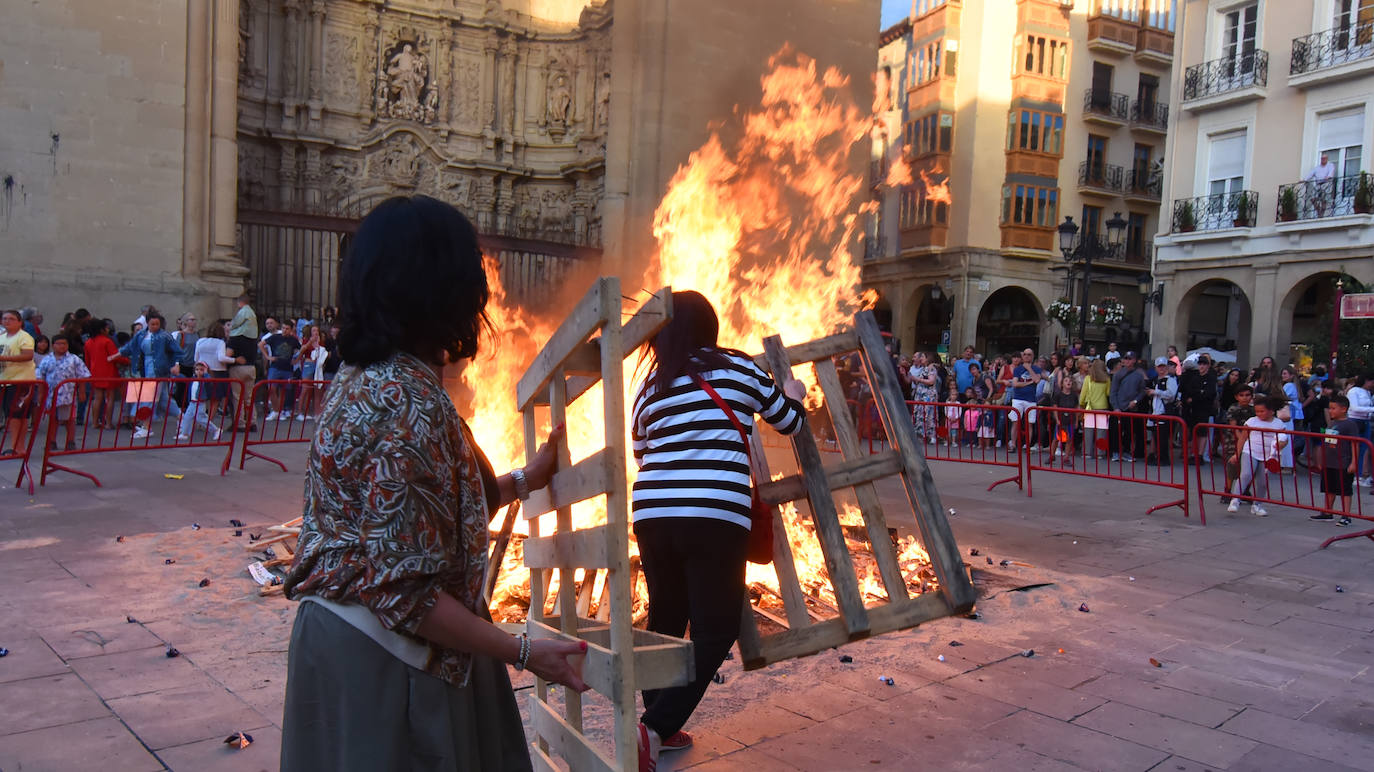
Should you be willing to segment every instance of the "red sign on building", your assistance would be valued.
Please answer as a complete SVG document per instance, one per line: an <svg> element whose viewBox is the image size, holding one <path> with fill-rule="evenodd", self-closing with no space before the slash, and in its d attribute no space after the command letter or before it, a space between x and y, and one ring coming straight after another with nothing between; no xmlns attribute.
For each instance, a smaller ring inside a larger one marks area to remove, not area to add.
<svg viewBox="0 0 1374 772"><path fill-rule="evenodd" d="M1340 318L1345 319L1369 319L1374 318L1374 293L1359 293L1342 295L1341 301Z"/></svg>

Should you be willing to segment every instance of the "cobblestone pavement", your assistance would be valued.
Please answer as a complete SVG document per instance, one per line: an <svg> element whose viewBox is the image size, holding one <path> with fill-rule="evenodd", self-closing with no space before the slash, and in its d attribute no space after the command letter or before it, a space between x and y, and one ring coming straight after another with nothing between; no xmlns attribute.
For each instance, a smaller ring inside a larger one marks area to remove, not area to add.
<svg viewBox="0 0 1374 772"><path fill-rule="evenodd" d="M1308 522L1302 513L1270 506L1270 517L1225 516L1213 505L1207 528L1173 510L1144 515L1166 492L1126 483L1037 473L1033 499L1009 485L985 492L994 470L944 462L932 466L962 550L979 549L980 619L949 619L844 647L853 664L830 652L745 674L730 660L690 726L696 746L662 758L665 769L895 769L1290 770L1374 769L1374 580L1369 577L1374 544L1364 539L1316 549L1337 528ZM223 451L187 450L112 454L73 462L99 472L104 488L61 474L31 497L8 486L0 492L0 644L11 652L0 661L0 770L275 770L292 603L258 596L247 574L247 535L300 514L302 447L283 450L289 474L258 460L218 476ZM230 751L222 739L239 729L255 736L252 747ZM902 507L899 489L879 486L891 514ZM249 523L240 537L227 524L232 517ZM2 463L0 478L12 483L15 465Z"/></svg>

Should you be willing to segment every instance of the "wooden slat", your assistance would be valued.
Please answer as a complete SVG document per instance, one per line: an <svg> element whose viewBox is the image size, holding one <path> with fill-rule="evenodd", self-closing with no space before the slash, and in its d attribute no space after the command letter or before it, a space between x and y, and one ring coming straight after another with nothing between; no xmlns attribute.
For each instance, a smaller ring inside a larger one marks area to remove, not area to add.
<svg viewBox="0 0 1374 772"><path fill-rule="evenodd" d="M584 576L578 588L576 612L579 617L586 617L589 613L596 580L599 574L599 569L592 569L584 572Z"/></svg>
<svg viewBox="0 0 1374 772"><path fill-rule="evenodd" d="M522 504L522 515L527 519L533 519L560 508L569 507L573 504L602 494L607 491L607 464L610 457L607 449L603 449L572 466L560 466L560 471L556 472L547 487L531 493L530 497Z"/></svg>
<svg viewBox="0 0 1374 772"><path fill-rule="evenodd" d="M854 485L854 491L867 528L869 544L890 600L903 600L909 597L898 559L898 555L890 537L885 517L877 491L870 481ZM838 443L846 460L858 460L868 458L859 445L859 438L852 420L835 365L832 359L827 358L813 363L827 406Z"/></svg>
<svg viewBox="0 0 1374 772"><path fill-rule="evenodd" d="M817 653L862 638L908 628L950 615L952 611L941 594L933 592L902 601L877 605L869 609L870 629L856 636L847 632L840 617L794 629L787 630L765 637L759 650L741 658L744 670L755 670L772 663Z"/></svg>
<svg viewBox="0 0 1374 772"><path fill-rule="evenodd" d="M530 747L530 754L533 768L538 772L564 772L561 767L556 766L553 760L543 750L536 746Z"/></svg>
<svg viewBox="0 0 1374 772"><path fill-rule="evenodd" d="M530 613L536 616L543 615L549 578L549 572L543 569L530 569ZM536 419L533 408L525 408L522 415L526 462L531 461L538 446L537 441ZM548 696L548 682L536 677L533 699L546 702ZM537 538L542 534L539 520L529 522L529 538ZM547 752L547 745L541 738L536 745Z"/></svg>
<svg viewBox="0 0 1374 772"><path fill-rule="evenodd" d="M846 628L850 634L856 634L868 629L869 625L852 560L842 531L822 460L813 435L808 428L791 436L792 445L807 485L809 505L828 573ZM775 380L781 384L792 378L791 366L780 337L770 336L764 340L765 352Z"/></svg>
<svg viewBox="0 0 1374 772"><path fill-rule="evenodd" d="M695 667L692 643L687 640L635 629L633 651L635 679L635 690L656 689L685 685L694 679ZM583 678L594 690L616 701L621 697L620 680L616 675L616 657L610 648L611 632L609 625L596 624L594 620L579 619L579 627L575 636L563 632L547 624L532 620L529 624L530 636L538 638L554 638L567 641L584 640L588 643L588 652L584 661ZM632 693L628 698L633 701Z"/></svg>
<svg viewBox="0 0 1374 772"><path fill-rule="evenodd" d="M605 322L603 297L609 292L607 285L610 279L602 278L593 284L586 294L546 343L517 384L517 404L520 411L530 407L535 395L546 388L569 355Z"/></svg>
<svg viewBox="0 0 1374 772"><path fill-rule="evenodd" d="M571 769L580 772L599 770L609 772L620 769L613 761L607 758L576 729L551 709L545 702L535 699L530 701L530 718L532 727L537 736L546 741L552 752L566 761Z"/></svg>
<svg viewBox="0 0 1374 772"><path fill-rule="evenodd" d="M605 525L567 531L559 530L549 536L533 537L526 539L523 545L525 565L530 568L557 569L598 569L608 567ZM571 574L566 582L560 581L560 591L565 584L572 590Z"/></svg>
<svg viewBox="0 0 1374 772"><path fill-rule="evenodd" d="M596 338L575 347L563 361L562 368L565 374L587 377L594 377L599 380L600 371L599 366L600 361L599 342Z"/></svg>
<svg viewBox="0 0 1374 772"><path fill-rule="evenodd" d="M790 362L794 364L802 364L830 358L857 349L859 345L857 336L851 330L830 336L790 346L786 350ZM757 365L767 369L767 353L753 357Z"/></svg>
<svg viewBox="0 0 1374 772"><path fill-rule="evenodd" d="M891 365L876 320L870 310L855 316L856 330L859 336L863 361L889 440L901 456L903 467L901 478L905 492L914 511L923 547L930 556L932 565L950 607L956 612L971 608L976 599L976 592L963 569L963 563L922 448L911 423L895 372Z"/></svg>
<svg viewBox="0 0 1374 772"><path fill-rule="evenodd" d="M786 614L791 626L808 624L805 595L801 588L786 527L777 506L773 506L774 527L773 564L775 574L778 578ZM757 429L750 437L750 461L753 480L768 480L771 476L760 433ZM751 616L750 622L755 623Z"/></svg>
<svg viewBox="0 0 1374 772"><path fill-rule="evenodd" d="M630 319L625 322L622 334L622 345L624 353L628 355L636 350L655 334L671 319L672 313L671 287L665 287L653 294ZM568 404L572 404L600 381L599 373L597 376L571 375L567 383ZM541 393L535 402L539 405L547 405L547 397Z"/></svg>
<svg viewBox="0 0 1374 772"><path fill-rule="evenodd" d="M896 474L901 471L902 463L900 456L894 451L886 451L872 455L865 455L826 466L825 470L827 481L832 491L848 488ZM780 503L802 499L807 495L806 483L801 473L763 484L759 488L760 497L770 503Z"/></svg>
<svg viewBox="0 0 1374 772"><path fill-rule="evenodd" d="M575 587L575 572L568 568L559 567L558 603L561 627L565 630L575 630L577 625ZM548 385L550 400L550 423L556 426L566 422L566 381L563 370L558 368ZM564 714L571 726L579 732L583 731L582 703L580 694L571 690L564 690ZM573 532L571 505L565 504L556 509L556 531L554 538L572 541L578 538ZM558 469L570 468L570 453L566 433L555 446ZM565 555L569 557L596 557L593 555ZM604 549L604 540L600 546Z"/></svg>

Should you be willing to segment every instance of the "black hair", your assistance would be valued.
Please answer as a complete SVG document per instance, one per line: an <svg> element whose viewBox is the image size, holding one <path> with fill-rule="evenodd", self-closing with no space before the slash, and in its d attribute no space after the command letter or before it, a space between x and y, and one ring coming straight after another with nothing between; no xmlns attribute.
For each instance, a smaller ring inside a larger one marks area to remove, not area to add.
<svg viewBox="0 0 1374 772"><path fill-rule="evenodd" d="M60 340L70 346L71 344L71 339L67 334L59 332L59 333L53 335L49 340L50 347L54 343Z"/></svg>
<svg viewBox="0 0 1374 772"><path fill-rule="evenodd" d="M80 320L84 320L90 318L92 315L88 309L82 307L73 312L73 318Z"/></svg>
<svg viewBox="0 0 1374 772"><path fill-rule="evenodd" d="M490 295L476 229L457 208L425 195L389 198L376 206L362 221L343 260L339 284L339 315L342 321L337 345L343 361L364 366L385 360L400 350L428 362L438 362L445 353L452 362L476 356L482 332L491 326L485 310Z"/></svg>
<svg viewBox="0 0 1374 772"><path fill-rule="evenodd" d="M116 336L116 341L121 347L127 343L132 337L129 333L119 330Z"/></svg>
<svg viewBox="0 0 1374 772"><path fill-rule="evenodd" d="M1330 404L1343 406L1348 409L1350 405L1350 401L1345 395L1339 394L1333 394L1329 399Z"/></svg>
<svg viewBox="0 0 1374 772"><path fill-rule="evenodd" d="M1254 394L1254 389L1249 384L1241 382L1237 385L1233 392L1233 396L1237 396L1243 393L1247 393Z"/></svg>
<svg viewBox="0 0 1374 772"><path fill-rule="evenodd" d="M673 318L649 340L645 355L652 365L646 391L651 393L661 385L670 385L679 377L730 366L726 353L748 357L741 352L718 347L719 321L712 304L697 291L673 291Z"/></svg>
<svg viewBox="0 0 1374 772"><path fill-rule="evenodd" d="M1273 412L1277 412L1288 404L1288 400L1281 396L1269 395L1261 402Z"/></svg>

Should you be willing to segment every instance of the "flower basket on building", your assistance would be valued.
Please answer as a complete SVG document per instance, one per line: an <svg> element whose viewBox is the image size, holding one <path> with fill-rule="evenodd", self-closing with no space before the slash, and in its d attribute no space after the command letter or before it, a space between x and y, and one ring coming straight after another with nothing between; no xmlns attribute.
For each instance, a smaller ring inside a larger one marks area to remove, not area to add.
<svg viewBox="0 0 1374 772"><path fill-rule="evenodd" d="M1095 324L1112 326L1120 324L1125 318L1125 307L1115 296L1105 296L1095 305L1091 307L1089 319Z"/></svg>
<svg viewBox="0 0 1374 772"><path fill-rule="evenodd" d="M1280 199L1280 220L1284 222L1290 222L1296 220L1298 216L1298 198L1293 186L1290 186L1283 189Z"/></svg>
<svg viewBox="0 0 1374 772"><path fill-rule="evenodd" d="M1184 201L1178 211L1177 219L1178 232L1193 232L1196 228L1196 220L1193 206L1190 201Z"/></svg>
<svg viewBox="0 0 1374 772"><path fill-rule="evenodd" d="M1073 329L1077 325L1079 310L1067 297L1062 297L1048 305L1047 311L1048 317L1061 323L1067 332Z"/></svg>

